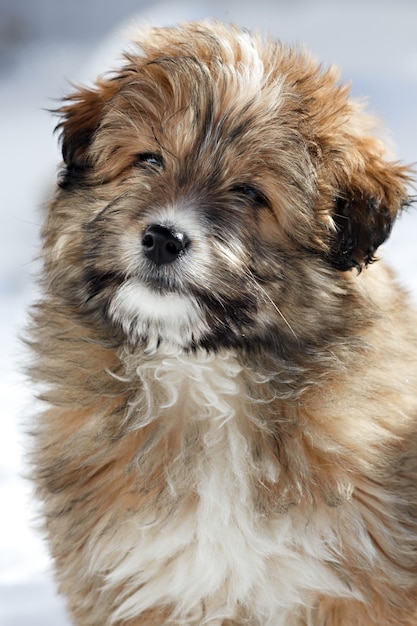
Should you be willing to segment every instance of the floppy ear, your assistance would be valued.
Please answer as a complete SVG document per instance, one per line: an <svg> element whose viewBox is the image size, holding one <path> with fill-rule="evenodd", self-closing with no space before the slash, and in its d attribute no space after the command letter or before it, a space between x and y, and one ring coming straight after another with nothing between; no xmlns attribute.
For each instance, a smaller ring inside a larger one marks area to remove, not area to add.
<svg viewBox="0 0 417 626"><path fill-rule="evenodd" d="M83 178L91 165L88 151L96 131L100 125L107 104L118 88L116 81L98 80L95 88L79 88L76 92L65 99L65 104L54 112L62 117L56 128L60 133L60 139L65 168L60 182L61 186L65 187L74 182Z"/></svg>
<svg viewBox="0 0 417 626"><path fill-rule="evenodd" d="M333 219L335 230L331 238L328 257L332 265L336 268L343 271L349 270L354 267L360 269L375 260L374 254L378 247L388 238L394 221L401 209L410 204L410 198L407 193L407 185L411 180L411 172L407 167L384 161L376 153L370 155L362 170L352 176L348 183L340 188L339 194L334 198Z"/></svg>

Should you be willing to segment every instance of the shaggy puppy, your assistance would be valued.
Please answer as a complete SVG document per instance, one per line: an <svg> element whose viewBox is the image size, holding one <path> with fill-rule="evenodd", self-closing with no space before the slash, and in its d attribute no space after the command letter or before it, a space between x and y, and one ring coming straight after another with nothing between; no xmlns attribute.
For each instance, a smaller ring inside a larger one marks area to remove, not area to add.
<svg viewBox="0 0 417 626"><path fill-rule="evenodd" d="M59 111L64 168L43 229L43 297L33 310L32 346L38 355L32 371L47 407L34 426L34 473L60 592L67 596L69 612L77 626L245 625L260 626L396 626L417 623L417 316L383 263L370 264L401 208L408 203L408 168L385 160L383 144L373 134L374 122L338 83L335 69L323 70L308 54L221 24L194 24L142 33L120 71L70 96Z"/></svg>

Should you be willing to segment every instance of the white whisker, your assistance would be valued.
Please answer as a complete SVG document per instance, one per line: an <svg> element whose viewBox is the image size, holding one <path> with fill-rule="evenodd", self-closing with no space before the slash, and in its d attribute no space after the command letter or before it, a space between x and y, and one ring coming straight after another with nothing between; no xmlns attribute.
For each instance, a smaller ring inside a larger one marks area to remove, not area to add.
<svg viewBox="0 0 417 626"><path fill-rule="evenodd" d="M256 279L249 267L245 263L244 267L246 276L256 288L257 290L261 292L263 296L267 299L284 322L296 340L299 340L294 330L282 312L267 292L264 287L262 287Z"/></svg>

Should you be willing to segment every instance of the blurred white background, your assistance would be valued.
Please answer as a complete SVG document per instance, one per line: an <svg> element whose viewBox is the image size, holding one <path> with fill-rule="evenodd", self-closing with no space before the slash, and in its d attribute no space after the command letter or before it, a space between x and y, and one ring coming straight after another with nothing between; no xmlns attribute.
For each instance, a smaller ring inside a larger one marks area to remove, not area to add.
<svg viewBox="0 0 417 626"><path fill-rule="evenodd" d="M417 1L410 0L255 0L251 3L244 0L190 0L161 2L124 0L0 0L0 284L0 390L2 406L0 435L0 626L64 626L68 623L61 599L56 596L50 575L49 562L40 538L33 529L34 511L29 487L24 480L23 424L31 408L30 389L19 372L25 358L16 335L24 324L26 306L35 296L33 283L34 263L42 205L54 180L60 157L53 131L56 120L45 110L56 107L56 100L70 90L69 81L88 81L105 68L119 50L121 34L132 15L137 22L170 23L213 16L251 28L257 27L283 40L305 44L326 64L334 62L340 66L344 80L352 81L354 94L368 99L372 110L378 112L395 144L397 157L406 162L417 162ZM384 251L417 302L417 210L411 210L399 220Z"/></svg>

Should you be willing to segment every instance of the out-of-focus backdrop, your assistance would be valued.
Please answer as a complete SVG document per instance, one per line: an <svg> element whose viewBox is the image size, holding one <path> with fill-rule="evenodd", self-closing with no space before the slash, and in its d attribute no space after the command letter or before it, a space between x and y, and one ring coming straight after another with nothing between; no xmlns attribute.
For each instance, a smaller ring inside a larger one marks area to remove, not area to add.
<svg viewBox="0 0 417 626"><path fill-rule="evenodd" d="M417 2L413 0L193 0L142 1L118 0L0 0L0 396L1 408L0 431L0 626L64 626L69 624L62 601L56 594L51 578L49 560L40 538L34 529L36 516L29 487L25 480L24 425L33 405L28 386L20 372L26 358L17 336L25 321L25 308L36 296L33 280L42 206L54 181L60 157L53 131L56 120L46 111L56 106L57 100L70 90L69 81L90 82L98 72L105 71L120 50L122 35L130 21L169 24L180 21L214 17L271 33L282 40L307 45L325 64L336 63L340 66L343 80L352 81L354 95L369 99L369 107L378 113L390 132L398 158L407 162L417 162ZM394 265L417 302L417 208L401 217L383 253Z"/></svg>

